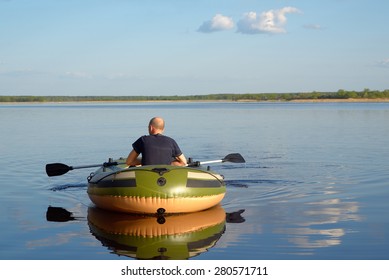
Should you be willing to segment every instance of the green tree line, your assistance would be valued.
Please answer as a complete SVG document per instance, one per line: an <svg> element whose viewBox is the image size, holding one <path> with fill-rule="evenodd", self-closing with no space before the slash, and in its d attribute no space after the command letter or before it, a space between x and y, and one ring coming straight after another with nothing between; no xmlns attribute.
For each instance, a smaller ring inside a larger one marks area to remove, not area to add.
<svg viewBox="0 0 389 280"><path fill-rule="evenodd" d="M0 97L0 102L81 102L104 101L109 101L113 102L118 101L240 101L244 100L251 101L284 101L320 99L370 99L389 98L389 89L381 91L365 89L362 91L349 91L341 89L336 92L315 92L293 93L268 93L226 94L217 94L195 95L181 96L177 95L169 96L27 96L9 96L5 95Z"/></svg>

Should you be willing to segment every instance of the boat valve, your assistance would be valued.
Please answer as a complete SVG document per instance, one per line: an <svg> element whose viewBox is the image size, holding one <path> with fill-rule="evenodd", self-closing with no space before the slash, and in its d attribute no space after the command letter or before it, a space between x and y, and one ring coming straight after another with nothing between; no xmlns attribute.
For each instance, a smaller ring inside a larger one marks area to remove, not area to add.
<svg viewBox="0 0 389 280"><path fill-rule="evenodd" d="M157 180L157 185L160 186L164 186L166 183L166 179L163 177L159 177Z"/></svg>

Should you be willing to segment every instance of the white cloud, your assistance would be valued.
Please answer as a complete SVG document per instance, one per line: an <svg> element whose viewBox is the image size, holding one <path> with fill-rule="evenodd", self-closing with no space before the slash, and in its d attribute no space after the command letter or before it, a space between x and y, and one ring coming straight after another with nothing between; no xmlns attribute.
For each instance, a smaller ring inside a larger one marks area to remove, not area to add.
<svg viewBox="0 0 389 280"><path fill-rule="evenodd" d="M88 79L92 78L92 75L88 73L84 72L80 72L76 71L70 72L71 71L65 73L66 78L67 77L81 79Z"/></svg>
<svg viewBox="0 0 389 280"><path fill-rule="evenodd" d="M305 24L303 27L307 29L318 30L319 30L323 29L321 25L317 24Z"/></svg>
<svg viewBox="0 0 389 280"><path fill-rule="evenodd" d="M271 33L270 34L286 33L285 26L287 21L286 14L291 13L301 13L301 11L296 8L292 7L286 7L276 10L271 10L264 12L259 15L255 12L251 12L245 13L243 17L237 24L238 32L246 34Z"/></svg>
<svg viewBox="0 0 389 280"><path fill-rule="evenodd" d="M380 61L378 61L377 65L381 67L389 68L389 58L385 58L387 59L384 59Z"/></svg>
<svg viewBox="0 0 389 280"><path fill-rule="evenodd" d="M0 71L0 75L12 77L24 77L36 75L42 74L43 73L35 70L29 69L16 69L14 70L8 70Z"/></svg>
<svg viewBox="0 0 389 280"><path fill-rule="evenodd" d="M216 14L211 20L207 21L204 22L198 29L199 32L208 33L219 31L228 30L234 28L234 23L232 19L232 18L218 14Z"/></svg>

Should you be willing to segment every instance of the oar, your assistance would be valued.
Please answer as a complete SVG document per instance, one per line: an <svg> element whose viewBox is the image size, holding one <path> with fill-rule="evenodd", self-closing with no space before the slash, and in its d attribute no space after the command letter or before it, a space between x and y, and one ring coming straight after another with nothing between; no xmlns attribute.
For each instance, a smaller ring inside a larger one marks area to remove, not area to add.
<svg viewBox="0 0 389 280"><path fill-rule="evenodd" d="M75 169L90 168L103 166L107 167L109 166L118 165L118 163L116 162L105 162L107 163L91 165L79 166L69 166L65 164L61 163L55 163L47 164L46 167L46 172L49 177L55 176L59 176L65 174L70 171Z"/></svg>
<svg viewBox="0 0 389 280"><path fill-rule="evenodd" d="M241 154L237 153L232 153L230 154L229 154L222 159L209 161L197 162L189 163L188 166L196 166L208 164L215 163L229 162L236 163L245 163L245 159L243 158Z"/></svg>

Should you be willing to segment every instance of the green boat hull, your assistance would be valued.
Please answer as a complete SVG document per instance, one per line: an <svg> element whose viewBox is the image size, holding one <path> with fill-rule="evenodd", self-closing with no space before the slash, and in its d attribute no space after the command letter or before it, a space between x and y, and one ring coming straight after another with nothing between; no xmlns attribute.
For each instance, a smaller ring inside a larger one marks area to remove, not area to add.
<svg viewBox="0 0 389 280"><path fill-rule="evenodd" d="M88 178L88 194L93 203L100 208L122 212L141 213L180 213L201 211L212 207L220 203L224 196L226 191L226 187L222 176L212 172L198 168L173 166L167 165L158 165L135 167L128 168L124 163L119 161L120 165L100 168Z"/></svg>

